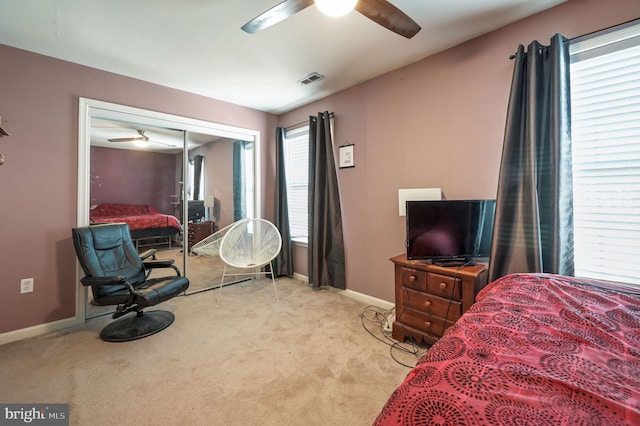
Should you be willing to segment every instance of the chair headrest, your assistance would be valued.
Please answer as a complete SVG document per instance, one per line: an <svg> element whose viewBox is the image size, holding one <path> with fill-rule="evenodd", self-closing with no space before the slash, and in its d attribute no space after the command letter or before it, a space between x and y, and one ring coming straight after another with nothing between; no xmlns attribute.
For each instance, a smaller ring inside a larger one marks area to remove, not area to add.
<svg viewBox="0 0 640 426"><path fill-rule="evenodd" d="M120 227L111 227L113 230L113 232L92 232L94 249L99 250L109 250L122 245L123 243L123 235L121 231Z"/></svg>
<svg viewBox="0 0 640 426"><path fill-rule="evenodd" d="M81 266L86 274L92 276L119 275L124 276L134 282L144 280L144 269L141 259L136 251L129 233L129 226L125 223L110 223L76 228L72 229L73 240L77 256Z"/></svg>

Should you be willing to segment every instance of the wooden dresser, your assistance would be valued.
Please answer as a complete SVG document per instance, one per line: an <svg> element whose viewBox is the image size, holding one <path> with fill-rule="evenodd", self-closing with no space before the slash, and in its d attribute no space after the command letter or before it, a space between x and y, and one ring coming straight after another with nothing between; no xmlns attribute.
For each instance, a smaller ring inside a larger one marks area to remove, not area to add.
<svg viewBox="0 0 640 426"><path fill-rule="evenodd" d="M425 261L408 261L405 253L389 259L395 264L395 303L396 319L393 325L392 335L395 340L402 341L409 335L418 342L435 343L442 335L445 329L455 323L466 310L474 303L476 294L487 284L488 271L485 265L468 266L463 268L455 267L442 267L431 264Z"/></svg>
<svg viewBox="0 0 640 426"><path fill-rule="evenodd" d="M193 245L212 234L218 230L216 222L210 221L206 221L202 222L188 222L188 252L190 252Z"/></svg>

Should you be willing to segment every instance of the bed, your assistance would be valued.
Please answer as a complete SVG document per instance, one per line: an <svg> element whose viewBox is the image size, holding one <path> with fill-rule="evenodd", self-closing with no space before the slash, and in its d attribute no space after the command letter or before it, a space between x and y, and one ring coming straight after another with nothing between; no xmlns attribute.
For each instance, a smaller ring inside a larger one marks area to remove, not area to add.
<svg viewBox="0 0 640 426"><path fill-rule="evenodd" d="M391 396L375 421L375 425L603 425L640 425L640 290L620 284L547 274L516 274L501 278L489 284L476 296L476 302L422 357Z"/></svg>
<svg viewBox="0 0 640 426"><path fill-rule="evenodd" d="M90 210L90 223L106 223L123 222L128 224L132 238L136 243L136 248L142 247L141 242L150 240L165 239L171 248L172 237L182 231L181 225L178 219L174 216L161 213L154 208L148 205L121 204L113 203L103 203Z"/></svg>

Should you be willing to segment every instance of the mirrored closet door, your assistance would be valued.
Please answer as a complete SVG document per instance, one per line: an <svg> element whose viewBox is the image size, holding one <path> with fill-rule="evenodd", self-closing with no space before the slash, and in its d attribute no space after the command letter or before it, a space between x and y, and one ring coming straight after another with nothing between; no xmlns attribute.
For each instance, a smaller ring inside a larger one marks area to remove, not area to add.
<svg viewBox="0 0 640 426"><path fill-rule="evenodd" d="M117 220L129 221L132 235L139 251L155 249L157 258L171 258L190 280L189 294L218 287L222 273L222 266L217 258L198 256L190 250L193 244L240 218L257 216L259 209L257 160L259 143L258 132L97 101L80 99L78 225ZM91 293L79 287L86 319L114 310L91 305ZM135 224L134 215L143 211L167 216L166 223L150 225Z"/></svg>

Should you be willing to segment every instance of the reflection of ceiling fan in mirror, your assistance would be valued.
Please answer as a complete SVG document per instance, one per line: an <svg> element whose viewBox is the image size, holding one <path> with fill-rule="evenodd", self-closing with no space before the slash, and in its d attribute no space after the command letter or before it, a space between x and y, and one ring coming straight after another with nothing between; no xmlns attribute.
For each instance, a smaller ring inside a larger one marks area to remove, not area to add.
<svg viewBox="0 0 640 426"><path fill-rule="evenodd" d="M138 136L129 137L121 138L108 139L109 142L119 143L120 142L131 142L143 144L148 143L153 143L172 147L176 147L176 145L152 140L146 135L144 130L137 130Z"/></svg>
<svg viewBox="0 0 640 426"><path fill-rule="evenodd" d="M324 9L324 3L332 3L339 7L348 4L344 10L334 14L344 14L354 9L361 14L388 29L407 38L411 38L422 29L417 23L402 11L386 0L285 0L247 23L241 29L251 34L271 26L291 16L315 3L325 13L332 14Z"/></svg>

